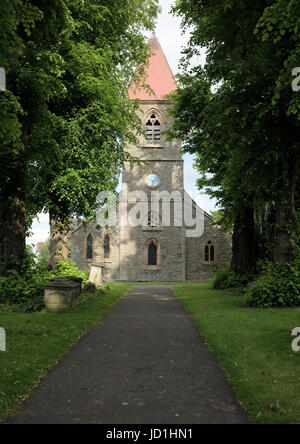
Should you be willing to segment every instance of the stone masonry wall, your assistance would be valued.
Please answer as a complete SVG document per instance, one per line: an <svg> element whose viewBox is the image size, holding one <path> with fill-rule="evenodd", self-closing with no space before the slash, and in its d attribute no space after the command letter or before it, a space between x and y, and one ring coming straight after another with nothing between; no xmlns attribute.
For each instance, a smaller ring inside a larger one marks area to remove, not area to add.
<svg viewBox="0 0 300 444"><path fill-rule="evenodd" d="M217 227L211 225L211 221L207 218L205 218L205 227L203 236L198 238L186 238L186 281L199 281L204 282L210 279L218 269L224 268L230 264L231 254L231 236L223 232ZM209 240L211 241L214 247L215 255L215 261L209 263L205 262L205 246Z"/></svg>

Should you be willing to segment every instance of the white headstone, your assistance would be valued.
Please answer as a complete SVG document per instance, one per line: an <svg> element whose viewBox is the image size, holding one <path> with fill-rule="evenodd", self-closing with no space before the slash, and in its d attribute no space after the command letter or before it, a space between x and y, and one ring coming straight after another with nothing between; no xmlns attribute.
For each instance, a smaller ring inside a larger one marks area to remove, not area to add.
<svg viewBox="0 0 300 444"><path fill-rule="evenodd" d="M4 351L5 353L6 349L6 333L4 329L0 327L0 351Z"/></svg>
<svg viewBox="0 0 300 444"><path fill-rule="evenodd" d="M0 91L5 91L6 89L6 74L4 68L1 68L0 66Z"/></svg>

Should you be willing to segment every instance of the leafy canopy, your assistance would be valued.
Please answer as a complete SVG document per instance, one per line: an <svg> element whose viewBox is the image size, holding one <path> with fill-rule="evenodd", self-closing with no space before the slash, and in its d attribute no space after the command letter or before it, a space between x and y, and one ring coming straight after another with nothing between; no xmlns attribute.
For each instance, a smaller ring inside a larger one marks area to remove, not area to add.
<svg viewBox="0 0 300 444"><path fill-rule="evenodd" d="M26 176L26 196L27 214L33 216L40 211L50 211L62 220L66 219L71 215L89 217L95 208L98 191L105 189L114 189L120 169L127 158L123 147L128 143L135 143L135 135L139 127L139 122L135 112L135 104L130 103L127 92L129 82L134 74L136 66L145 61L149 49L141 32L145 29L152 29L158 9L158 1L126 0L120 2L116 0L54 0L50 2L43 0L15 0L6 2L0 13L0 39L4 44L0 51L0 63L7 71L7 92L0 95L1 122L0 126L1 160L9 167L0 173L0 187L11 180L10 169L23 171ZM143 66L135 74L138 79L142 78Z"/></svg>

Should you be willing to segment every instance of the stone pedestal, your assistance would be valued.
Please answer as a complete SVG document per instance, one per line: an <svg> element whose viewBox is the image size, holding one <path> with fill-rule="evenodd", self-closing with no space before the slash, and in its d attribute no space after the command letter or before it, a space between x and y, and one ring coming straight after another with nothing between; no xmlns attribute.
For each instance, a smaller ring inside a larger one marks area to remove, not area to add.
<svg viewBox="0 0 300 444"><path fill-rule="evenodd" d="M71 277L63 277L59 278L54 278L44 285L44 303L47 311L52 312L63 312L72 310L78 305L79 301L79 296L81 292L82 279Z"/></svg>
<svg viewBox="0 0 300 444"><path fill-rule="evenodd" d="M102 265L96 263L92 263L91 265L89 278L89 282L94 284L97 288L100 288L102 284L102 272L103 266L100 266Z"/></svg>

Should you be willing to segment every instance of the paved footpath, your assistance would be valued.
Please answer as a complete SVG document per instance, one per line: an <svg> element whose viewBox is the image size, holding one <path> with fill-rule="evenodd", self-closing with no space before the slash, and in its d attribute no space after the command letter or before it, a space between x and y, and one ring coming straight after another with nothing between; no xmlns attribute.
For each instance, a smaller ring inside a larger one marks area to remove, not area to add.
<svg viewBox="0 0 300 444"><path fill-rule="evenodd" d="M238 404L215 357L207 348L200 337L194 324L168 286L136 286L105 315L101 324L95 327L74 346L69 354L65 356L34 391L33 397L25 401L19 414L9 419L7 423L32 424L188 424L230 424L247 423L246 416Z"/></svg>

